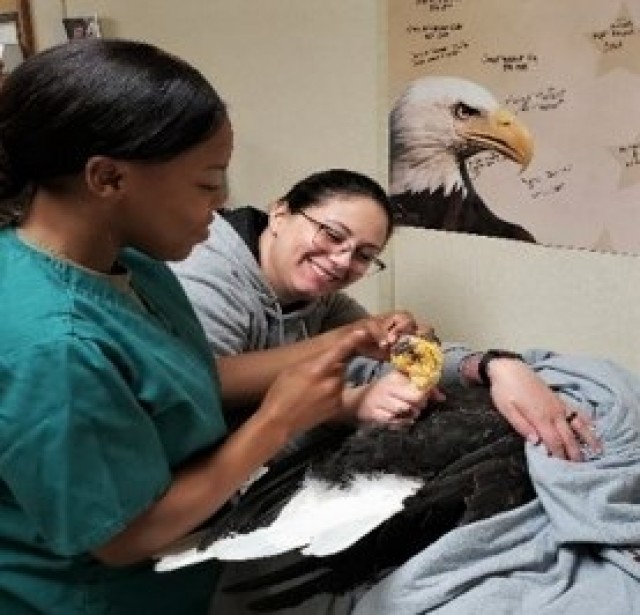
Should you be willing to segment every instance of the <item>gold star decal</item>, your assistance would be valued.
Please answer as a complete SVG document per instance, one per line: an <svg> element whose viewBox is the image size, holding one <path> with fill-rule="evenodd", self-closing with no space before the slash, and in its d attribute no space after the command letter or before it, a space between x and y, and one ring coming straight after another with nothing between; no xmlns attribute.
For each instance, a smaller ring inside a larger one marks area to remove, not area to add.
<svg viewBox="0 0 640 615"><path fill-rule="evenodd" d="M638 184L640 184L640 135L634 140L629 143L616 146L611 149L612 154L617 160L620 166L621 170L619 181L619 188L624 188Z"/></svg>
<svg viewBox="0 0 640 615"><path fill-rule="evenodd" d="M626 5L623 4L617 17L607 28L590 33L589 37L601 54L598 66L598 75L604 74L616 68L620 68L640 74L640 30L636 25Z"/></svg>

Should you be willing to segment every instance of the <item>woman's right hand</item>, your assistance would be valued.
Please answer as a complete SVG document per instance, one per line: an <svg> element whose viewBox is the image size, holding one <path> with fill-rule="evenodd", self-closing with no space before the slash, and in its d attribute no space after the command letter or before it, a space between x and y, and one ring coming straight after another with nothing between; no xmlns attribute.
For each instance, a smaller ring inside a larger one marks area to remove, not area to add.
<svg viewBox="0 0 640 615"><path fill-rule="evenodd" d="M383 314L369 316L339 328L333 330L332 334L339 339L346 333L359 329L364 329L369 333L370 339L369 344L362 344L359 349L361 355L380 360L388 360L390 348L395 344L402 335L420 332L433 332L433 328L429 325L417 322L411 313L404 311L396 311Z"/></svg>
<svg viewBox="0 0 640 615"><path fill-rule="evenodd" d="M259 410L277 428L282 430L286 440L323 422L339 417L342 411L342 394L345 387L345 368L348 361L355 356L363 354L363 350L378 344L370 329L366 327L359 327L345 333L333 347L282 371L268 390Z"/></svg>

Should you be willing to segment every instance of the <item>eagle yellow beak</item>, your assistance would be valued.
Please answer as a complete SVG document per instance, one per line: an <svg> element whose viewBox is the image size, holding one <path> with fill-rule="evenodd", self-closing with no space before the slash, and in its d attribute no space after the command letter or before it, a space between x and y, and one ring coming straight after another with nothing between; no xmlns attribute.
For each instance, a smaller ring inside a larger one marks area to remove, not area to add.
<svg viewBox="0 0 640 615"><path fill-rule="evenodd" d="M509 111L505 109L499 109L487 115L469 118L464 124L462 131L470 144L477 151L490 149L498 152L519 164L522 172L526 169L533 156L533 139L527 127L522 123Z"/></svg>

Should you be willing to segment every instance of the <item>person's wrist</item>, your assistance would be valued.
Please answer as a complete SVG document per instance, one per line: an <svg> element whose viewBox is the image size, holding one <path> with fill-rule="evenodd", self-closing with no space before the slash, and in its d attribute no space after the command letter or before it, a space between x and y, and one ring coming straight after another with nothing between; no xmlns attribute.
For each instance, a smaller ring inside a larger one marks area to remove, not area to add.
<svg viewBox="0 0 640 615"><path fill-rule="evenodd" d="M478 368L479 362L483 354L478 352L466 356L461 360L458 366L458 373L464 383L471 384L480 384L481 382L478 372Z"/></svg>
<svg viewBox="0 0 640 615"><path fill-rule="evenodd" d="M337 420L344 422L354 423L362 419L361 414L367 414L363 409L364 401L367 392L370 387L369 385L359 385L357 386L348 386L343 390L342 399L342 407Z"/></svg>
<svg viewBox="0 0 640 615"><path fill-rule="evenodd" d="M499 349L490 349L482 354L478 362L477 369L479 381L486 387L491 387L491 381L489 369L492 361L499 359L503 359L514 360L524 362L524 358L518 353L512 351Z"/></svg>

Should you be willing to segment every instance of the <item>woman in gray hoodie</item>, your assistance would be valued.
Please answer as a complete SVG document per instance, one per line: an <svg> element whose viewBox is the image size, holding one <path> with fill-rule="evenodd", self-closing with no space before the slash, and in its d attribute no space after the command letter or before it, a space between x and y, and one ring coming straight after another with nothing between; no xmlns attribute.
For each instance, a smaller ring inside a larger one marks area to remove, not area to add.
<svg viewBox="0 0 640 615"><path fill-rule="evenodd" d="M358 322L368 318L379 320L390 333L390 343L400 332L413 333L418 327L410 313L398 312L374 317L341 290L367 274L385 269L379 256L387 242L392 228L391 206L383 189L371 178L348 170L334 169L314 174L299 182L267 212L248 207L225 211L211 226L209 239L198 246L187 260L173 266L194 307L207 335L212 352L216 356L227 406L250 408L259 401L263 390L278 372L321 349L330 347ZM390 370L380 362L365 358L351 360L347 373L351 386L344 393L345 419L399 423L413 420L428 400L429 393L418 391L406 377Z"/></svg>

